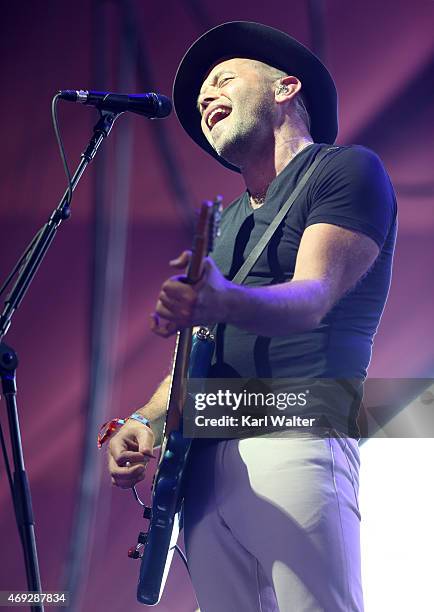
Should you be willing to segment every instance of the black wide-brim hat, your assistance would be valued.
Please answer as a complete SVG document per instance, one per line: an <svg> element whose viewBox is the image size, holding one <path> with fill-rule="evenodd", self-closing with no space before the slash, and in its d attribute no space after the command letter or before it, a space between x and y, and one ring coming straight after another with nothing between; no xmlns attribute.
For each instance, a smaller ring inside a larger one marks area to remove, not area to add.
<svg viewBox="0 0 434 612"><path fill-rule="evenodd" d="M253 22L236 21L222 24L206 32L188 49L179 66L174 80L173 97L175 111L182 126L193 140L203 149L229 169L239 172L238 168L220 157L208 142L201 130L201 118L197 106L197 99L203 82L211 68L218 62L237 57L258 60L283 71L287 74L299 78L311 121L311 135L314 142L334 144L338 130L337 105L337 91L332 77L326 67L309 49L287 34L269 26Z"/></svg>

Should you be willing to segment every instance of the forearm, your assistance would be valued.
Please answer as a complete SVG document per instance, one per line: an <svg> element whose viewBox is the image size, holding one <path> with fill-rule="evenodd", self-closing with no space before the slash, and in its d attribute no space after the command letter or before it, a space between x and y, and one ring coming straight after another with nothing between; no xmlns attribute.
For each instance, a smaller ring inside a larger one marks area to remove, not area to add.
<svg viewBox="0 0 434 612"><path fill-rule="evenodd" d="M247 287L233 284L229 285L225 299L224 315L225 322L259 335L270 337L302 332L317 327L330 306L327 302L329 294L324 282L320 280L299 280L276 285L261 287Z"/></svg>
<svg viewBox="0 0 434 612"><path fill-rule="evenodd" d="M136 411L142 415L150 421L155 437L155 446L160 446L162 439L162 435L165 419L167 402L170 386L170 376L167 376L161 383L155 392L147 403Z"/></svg>

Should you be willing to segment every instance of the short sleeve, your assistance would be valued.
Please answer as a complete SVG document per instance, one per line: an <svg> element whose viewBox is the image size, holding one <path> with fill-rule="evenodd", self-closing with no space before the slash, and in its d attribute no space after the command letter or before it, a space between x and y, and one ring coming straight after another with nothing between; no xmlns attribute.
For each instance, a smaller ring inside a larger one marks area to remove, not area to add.
<svg viewBox="0 0 434 612"><path fill-rule="evenodd" d="M368 149L358 145L352 145L341 149L326 162L312 186L310 203L306 226L318 223L329 223L366 234L376 242L381 250L396 215L396 199L390 180L379 157Z"/></svg>

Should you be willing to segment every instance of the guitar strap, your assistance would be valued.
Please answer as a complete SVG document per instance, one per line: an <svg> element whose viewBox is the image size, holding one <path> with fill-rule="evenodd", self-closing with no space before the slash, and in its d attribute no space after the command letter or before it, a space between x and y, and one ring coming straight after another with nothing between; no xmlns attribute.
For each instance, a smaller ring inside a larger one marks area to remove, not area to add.
<svg viewBox="0 0 434 612"><path fill-rule="evenodd" d="M252 250L232 280L233 283L241 284L245 279L266 247L284 218L296 200L302 192L312 175L323 159L331 153L339 149L336 145L324 149L320 152L314 162L311 164L295 187L290 196L268 227L257 244Z"/></svg>

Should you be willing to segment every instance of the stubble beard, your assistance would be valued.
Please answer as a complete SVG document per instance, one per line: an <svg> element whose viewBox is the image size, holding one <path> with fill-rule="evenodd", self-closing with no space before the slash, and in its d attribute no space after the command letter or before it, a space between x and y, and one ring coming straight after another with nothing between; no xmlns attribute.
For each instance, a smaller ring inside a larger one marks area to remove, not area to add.
<svg viewBox="0 0 434 612"><path fill-rule="evenodd" d="M221 130L222 133L218 134L213 141L213 146L218 154L228 162L238 166L248 153L249 147L249 143L252 139L252 125L244 125L239 122L234 121L235 117L230 117L229 120L232 124L223 126L216 126L216 130Z"/></svg>
<svg viewBox="0 0 434 612"><path fill-rule="evenodd" d="M264 148L264 144L271 135L272 116L268 105L264 104L252 109L245 109L240 117L235 108L231 113L221 126L217 124L214 129L221 130L221 133L216 133L214 139L211 133L212 145L218 154L228 162L240 168L248 161L262 154Z"/></svg>

